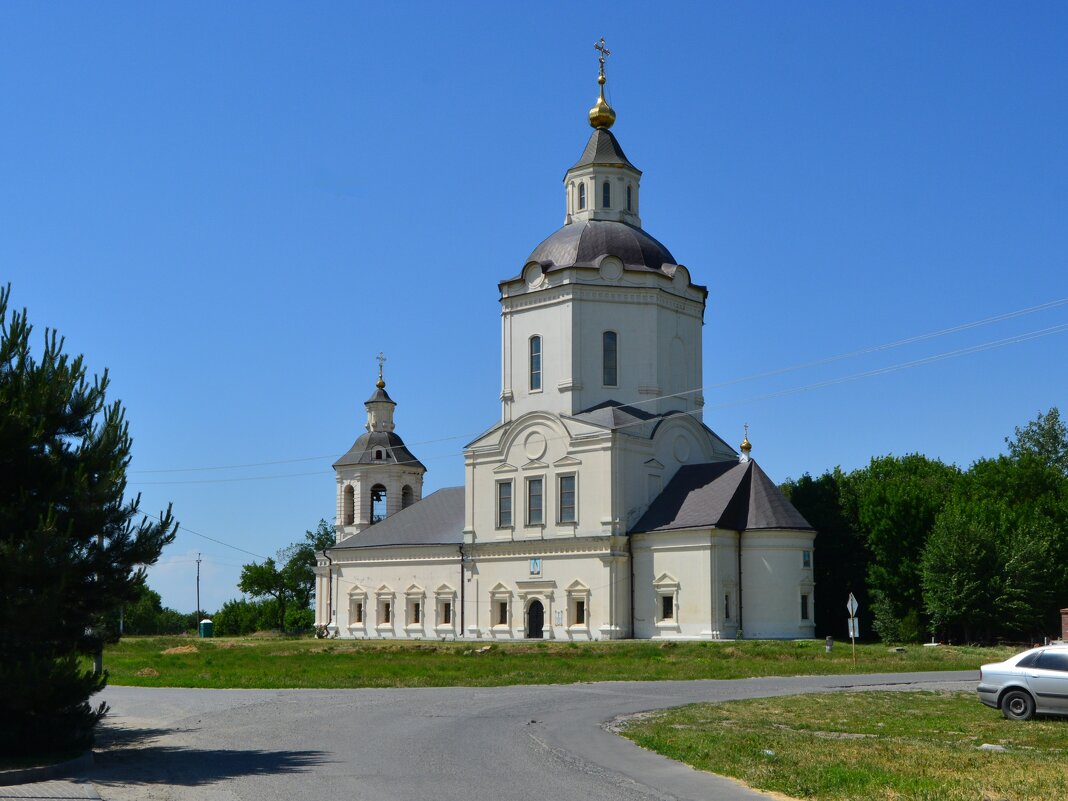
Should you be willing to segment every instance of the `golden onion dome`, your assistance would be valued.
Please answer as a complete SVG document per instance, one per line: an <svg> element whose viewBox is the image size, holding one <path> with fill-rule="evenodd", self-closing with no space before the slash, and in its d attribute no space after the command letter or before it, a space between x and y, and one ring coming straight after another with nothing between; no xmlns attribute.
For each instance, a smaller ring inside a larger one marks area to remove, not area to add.
<svg viewBox="0 0 1068 801"><path fill-rule="evenodd" d="M742 442L740 447L742 451L748 454L751 450L752 446L749 440L746 437Z"/></svg>
<svg viewBox="0 0 1068 801"><path fill-rule="evenodd" d="M591 126L596 129L600 128L609 129L614 123L616 118L616 114L606 101L604 95L604 84L606 80L603 73L598 76L598 82L601 86L599 96L596 103L589 111L589 122Z"/></svg>

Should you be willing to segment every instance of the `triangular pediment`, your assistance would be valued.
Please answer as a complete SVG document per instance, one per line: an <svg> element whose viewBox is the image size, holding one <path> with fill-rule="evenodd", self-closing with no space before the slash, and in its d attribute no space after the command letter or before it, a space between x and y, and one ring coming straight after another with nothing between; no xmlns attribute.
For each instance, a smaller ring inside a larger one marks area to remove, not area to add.
<svg viewBox="0 0 1068 801"><path fill-rule="evenodd" d="M490 590L491 593L510 593L511 591L509 587L502 582L497 582Z"/></svg>
<svg viewBox="0 0 1068 801"><path fill-rule="evenodd" d="M387 585L383 584L378 588L377 593L381 595L388 594L393 594L393 590Z"/></svg>
<svg viewBox="0 0 1068 801"><path fill-rule="evenodd" d="M553 463L553 467L563 467L578 466L582 464L582 461L572 456L565 456Z"/></svg>
<svg viewBox="0 0 1068 801"><path fill-rule="evenodd" d="M405 594L411 596L416 595L421 595L425 594L423 588L418 585L414 583L408 587Z"/></svg>
<svg viewBox="0 0 1068 801"><path fill-rule="evenodd" d="M517 467L507 463L503 463L494 468L493 473L497 474L508 473L513 473L517 472Z"/></svg>
<svg viewBox="0 0 1068 801"><path fill-rule="evenodd" d="M566 587L566 591L570 593L588 593L590 588L581 581L577 579Z"/></svg>
<svg viewBox="0 0 1068 801"><path fill-rule="evenodd" d="M434 592L438 595L454 595L456 591L452 586L446 583L442 583Z"/></svg>
<svg viewBox="0 0 1068 801"><path fill-rule="evenodd" d="M675 577L667 573L663 573L654 582L654 587L659 589L668 588L677 588L679 583Z"/></svg>
<svg viewBox="0 0 1068 801"><path fill-rule="evenodd" d="M532 460L523 465L523 470L534 469L544 469L548 467L547 463L539 460Z"/></svg>
<svg viewBox="0 0 1068 801"><path fill-rule="evenodd" d="M651 469L664 469L665 466L658 460L654 458L652 458L644 462L645 467Z"/></svg>
<svg viewBox="0 0 1068 801"><path fill-rule="evenodd" d="M366 592L361 586L357 585L353 585L348 594L351 597L362 597L366 596Z"/></svg>

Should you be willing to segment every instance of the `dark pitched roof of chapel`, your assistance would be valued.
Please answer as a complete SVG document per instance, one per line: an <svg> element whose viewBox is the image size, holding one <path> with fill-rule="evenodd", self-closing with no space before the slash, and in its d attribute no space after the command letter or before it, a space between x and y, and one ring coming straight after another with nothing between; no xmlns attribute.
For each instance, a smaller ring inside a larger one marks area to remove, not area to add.
<svg viewBox="0 0 1068 801"><path fill-rule="evenodd" d="M400 436L392 432L367 432L360 436L345 454L332 465L335 469L341 466L364 464L404 464L426 470L425 466L408 450ZM373 459L375 446L383 451L384 459Z"/></svg>
<svg viewBox="0 0 1068 801"><path fill-rule="evenodd" d="M335 545L330 550L371 547L462 544L464 520L464 486L440 489L408 507L393 514Z"/></svg>
<svg viewBox="0 0 1068 801"><path fill-rule="evenodd" d="M812 530L811 526L758 465L751 461L728 461L682 466L631 531L631 533L675 530L690 528L718 528L737 531L769 529Z"/></svg>
<svg viewBox="0 0 1068 801"><path fill-rule="evenodd" d="M626 157L616 137L608 130L604 128L597 128L593 132L579 160L568 171L593 164L609 166L625 166L640 172Z"/></svg>

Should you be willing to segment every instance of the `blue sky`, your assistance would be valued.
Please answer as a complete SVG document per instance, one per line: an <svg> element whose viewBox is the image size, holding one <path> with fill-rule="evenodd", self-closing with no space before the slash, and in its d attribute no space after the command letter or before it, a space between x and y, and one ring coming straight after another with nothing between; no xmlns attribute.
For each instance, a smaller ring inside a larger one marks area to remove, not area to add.
<svg viewBox="0 0 1068 801"><path fill-rule="evenodd" d="M184 528L149 577L175 609L195 608L195 555L202 553L202 606L210 611L235 596L240 564L290 544L334 510L332 462L360 434L382 350L399 432L429 469L424 491L463 483L462 445L499 418L499 280L518 274L530 250L563 223L563 172L579 155L590 132L584 115L596 96L596 39L609 42L609 98L619 116L613 132L643 175L642 222L710 290L704 331L706 424L734 443L748 421L754 456L775 480L863 465L874 455L919 452L964 466L1004 450L1004 437L1054 404L1068 412L1068 147L1068 7L1061 3L846 3L538 4L7 3L0 7L0 276L39 331L54 326L95 371L111 370L112 396L125 402L135 443L129 484L152 514L171 501ZM874 347L989 319L985 324L879 351Z"/></svg>

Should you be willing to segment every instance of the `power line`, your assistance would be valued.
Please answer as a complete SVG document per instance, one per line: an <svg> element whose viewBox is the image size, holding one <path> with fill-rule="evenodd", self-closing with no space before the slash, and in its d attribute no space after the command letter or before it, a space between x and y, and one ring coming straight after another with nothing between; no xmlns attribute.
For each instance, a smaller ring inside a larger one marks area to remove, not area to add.
<svg viewBox="0 0 1068 801"><path fill-rule="evenodd" d="M719 409L796 394L921 366L964 355L968 355L1028 341L1063 332L1068 330L1068 323L1065 323L1014 336L954 350L877 369L855 373L815 383L703 407L702 409L682 413L697 415L708 409ZM130 484L143 485L210 484L255 481L300 477L325 474L324 470L303 473L181 481L135 481ZM631 408L671 398L703 392L705 388L698 388L626 404ZM646 425L650 420L638 420L616 426L613 430L619 430ZM432 459L453 458L463 453L439 454ZM418 461L414 460L397 460L395 464L406 464ZM461 435L438 440L467 438ZM837 360L837 356L818 363ZM916 337L899 342L916 341ZM786 372L793 368L788 368L778 372ZM724 385L712 385L710 389ZM557 435L558 440L565 435Z"/></svg>
<svg viewBox="0 0 1068 801"><path fill-rule="evenodd" d="M1068 305L1067 297L1032 306L889 342L789 366L752 374L695 389L633 402L625 405L636 408L670 398L723 388L748 381L762 379L880 352L1019 317ZM890 372L942 359L1033 339L1047 334L1031 332L1038 335L1023 335L1019 338L1009 338L997 344L986 343L973 349L963 349L894 367L860 373L847 377L754 397L753 401L793 394L885 372ZM130 475L190 472L203 472L298 463L333 458L333 454L317 456L213 466L135 470L128 471ZM181 481L142 481L130 482L140 485L157 485L240 482L321 475L324 471L318 471L255 477L242 477ZM472 438L477 435L456 435L408 443L408 447ZM748 401L737 401L710 407L715 408L738 405ZM434 459L455 456L451 453L430 458ZM1059 329L1046 332L1058 333Z"/></svg>

